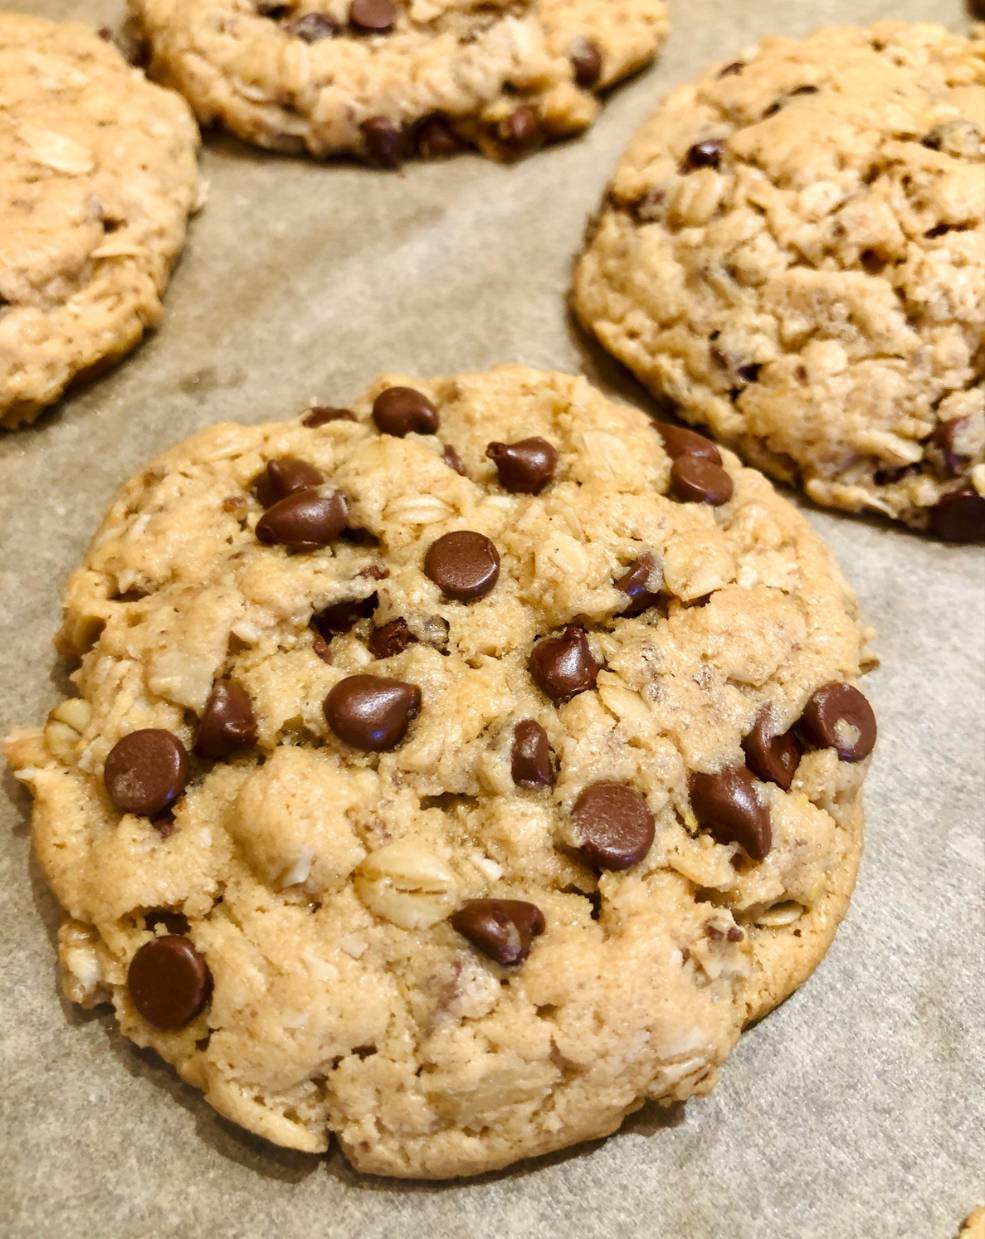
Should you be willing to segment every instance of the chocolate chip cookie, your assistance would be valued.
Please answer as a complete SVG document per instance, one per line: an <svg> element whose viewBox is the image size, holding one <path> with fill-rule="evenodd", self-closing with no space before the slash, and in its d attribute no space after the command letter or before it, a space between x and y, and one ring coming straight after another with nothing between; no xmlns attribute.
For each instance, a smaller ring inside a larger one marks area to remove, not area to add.
<svg viewBox="0 0 985 1239"><path fill-rule="evenodd" d="M130 9L150 45L152 73L185 93L203 122L218 121L243 138L268 148L309 152L319 158L347 152L379 166L395 168L414 154L429 159L446 157L472 145L494 158L515 158L552 139L575 133L592 123L606 89L653 58L668 27L665 0L288 0L130 0Z"/></svg>
<svg viewBox="0 0 985 1239"><path fill-rule="evenodd" d="M198 199L197 128L188 106L180 97L147 82L112 46L86 27L12 13L0 13L0 289L0 427L30 422L77 377L91 375L129 351L161 317L161 297L184 240L187 220Z"/></svg>
<svg viewBox="0 0 985 1239"><path fill-rule="evenodd" d="M952 34L937 26L882 23L870 29L826 29L801 42L774 38L669 94L626 151L577 270L573 304L584 325L647 385L762 469L804 488L816 502L853 511L872 510L954 541L985 538L985 144L985 39Z"/></svg>
<svg viewBox="0 0 985 1239"><path fill-rule="evenodd" d="M824 545L762 476L698 435L607 400L583 379L506 367L486 374L427 380L384 378L350 408L318 407L282 424L213 426L162 456L124 487L67 590L59 648L78 661L75 696L56 706L44 727L9 739L9 762L34 794L37 855L66 915L58 940L65 993L80 1004L112 1003L124 1035L156 1050L222 1114L282 1146L323 1151L332 1132L356 1167L381 1174L439 1177L476 1173L611 1132L648 1097L664 1103L707 1092L745 1024L778 1003L822 958L849 900L861 849L862 785L877 732L871 707L855 682L869 663L854 598Z"/></svg>

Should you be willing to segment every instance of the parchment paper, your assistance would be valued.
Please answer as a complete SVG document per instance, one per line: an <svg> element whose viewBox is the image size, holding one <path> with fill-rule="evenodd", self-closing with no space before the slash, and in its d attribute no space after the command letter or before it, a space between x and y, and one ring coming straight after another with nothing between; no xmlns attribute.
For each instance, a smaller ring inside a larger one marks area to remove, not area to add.
<svg viewBox="0 0 985 1239"><path fill-rule="evenodd" d="M867 848L857 898L828 958L805 988L742 1039L712 1097L666 1113L647 1108L609 1140L470 1183L438 1186L359 1178L336 1152L322 1159L275 1149L227 1125L165 1067L122 1041L108 1016L68 1009L56 996L52 939L58 915L29 855L29 800L6 774L0 805L3 1078L0 1089L0 1234L11 1236L379 1236L385 1238L658 1236L669 1239L951 1239L965 1213L985 1199L983 1031L983 751L985 747L985 559L979 549L946 547L872 522L811 511L810 520L832 542L878 633L883 666L865 684L879 715L881 739L868 785ZM5 624L0 670L0 730L42 718L60 696L62 676L50 646L63 585L117 487L152 456L206 423L229 418L253 422L294 415L309 399L344 405L383 368L441 374L511 360L587 373L608 388L649 408L643 393L574 330L564 307L572 257L620 150L662 91L761 35L878 18L937 19L961 30L969 18L957 0L671 0L674 28L660 64L617 93L592 132L508 169L471 157L389 173L261 155L229 139L209 137L203 165L212 190L168 295L165 326L127 362L27 430L0 437L0 610ZM12 7L111 25L121 18L116 0L21 0Z"/></svg>

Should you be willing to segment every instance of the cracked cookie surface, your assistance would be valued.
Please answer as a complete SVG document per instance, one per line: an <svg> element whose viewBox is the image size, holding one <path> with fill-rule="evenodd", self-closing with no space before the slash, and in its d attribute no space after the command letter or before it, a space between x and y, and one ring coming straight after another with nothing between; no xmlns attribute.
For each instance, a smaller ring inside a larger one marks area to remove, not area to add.
<svg viewBox="0 0 985 1239"><path fill-rule="evenodd" d="M150 83L94 31L83 26L4 12L0 17L0 195L5 207L0 225L0 425L13 426L32 420L77 377L89 375L127 353L162 315L161 296L185 237L187 218L198 201L198 131L187 104L178 96Z"/></svg>
<svg viewBox="0 0 985 1239"><path fill-rule="evenodd" d="M572 301L583 324L643 382L758 466L783 479L797 482L819 503L856 511L869 509L956 541L985 538L985 39L952 34L937 26L882 23L871 27L825 29L802 41L775 38L669 94L626 150L577 270Z"/></svg>
<svg viewBox="0 0 985 1239"><path fill-rule="evenodd" d="M591 123L600 107L599 93L651 60L663 40L668 25L664 0L308 0L277 4L249 0L130 0L130 10L150 45L152 74L182 90L204 122L218 121L243 138L269 148L328 156L347 152L382 166L396 167L413 154L428 158L445 157L472 144L495 158L514 158L553 138L575 133Z"/></svg>
<svg viewBox="0 0 985 1239"><path fill-rule="evenodd" d="M165 454L124 487L67 588L60 650L78 660L75 696L54 709L45 727L9 738L7 759L35 797L34 844L65 917L58 944L66 996L87 1005L111 1002L124 1035L159 1052L224 1115L283 1146L322 1151L333 1132L356 1167L389 1175L439 1177L476 1173L611 1132L647 1098L667 1103L707 1092L744 1025L783 999L822 958L848 903L861 850L862 786L876 725L855 680L869 664L854 598L826 547L762 476L697 435L608 400L581 378L507 367L449 379L381 379L351 410L319 408L278 424L212 426Z"/></svg>

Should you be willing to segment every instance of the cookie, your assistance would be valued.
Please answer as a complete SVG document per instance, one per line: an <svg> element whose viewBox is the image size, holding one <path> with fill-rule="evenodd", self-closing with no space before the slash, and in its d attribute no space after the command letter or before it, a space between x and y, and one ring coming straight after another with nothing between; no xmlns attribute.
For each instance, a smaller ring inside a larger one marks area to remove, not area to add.
<svg viewBox="0 0 985 1239"><path fill-rule="evenodd" d="M958 1239L985 1239L985 1207L981 1207L974 1210L965 1220L961 1228Z"/></svg>
<svg viewBox="0 0 985 1239"><path fill-rule="evenodd" d="M161 457L124 487L67 590L59 648L79 660L77 695L56 707L44 728L10 738L8 760L33 793L36 854L66 915L59 940L65 994L83 1005L112 1002L124 1035L156 1050L224 1116L281 1145L319 1152L333 1133L355 1167L380 1174L432 1177L474 1174L610 1132L648 1097L664 1103L707 1092L744 1025L787 996L823 956L851 894L861 847L862 789L876 722L855 681L868 662L855 601L828 550L762 476L697 435L609 401L580 378L506 368L452 379L382 379L350 409L317 408L282 424L212 426Z"/></svg>
<svg viewBox="0 0 985 1239"><path fill-rule="evenodd" d="M87 27L11 13L0 13L0 196L5 204L0 226L0 427L30 422L75 379L90 377L128 352L161 317L161 297L185 237L187 219L198 200L198 130L186 102L176 95L148 82L108 43Z"/></svg>
<svg viewBox="0 0 985 1239"><path fill-rule="evenodd" d="M572 303L583 324L647 386L760 468L800 486L818 503L853 511L870 510L955 541L985 537L985 145L985 39L949 33L937 26L882 22L869 29L825 29L802 41L775 38L668 95L625 152L577 269Z"/></svg>
<svg viewBox="0 0 985 1239"><path fill-rule="evenodd" d="M664 0L386 0L293 0L287 4L252 0L130 0L130 9L150 47L152 74L181 90L204 122L219 122L243 139L281 151L307 151L319 158L348 152L383 167L397 167L413 154L426 158L445 157L472 145L494 158L516 158L549 140L581 131L595 119L603 91L653 58L669 26Z"/></svg>

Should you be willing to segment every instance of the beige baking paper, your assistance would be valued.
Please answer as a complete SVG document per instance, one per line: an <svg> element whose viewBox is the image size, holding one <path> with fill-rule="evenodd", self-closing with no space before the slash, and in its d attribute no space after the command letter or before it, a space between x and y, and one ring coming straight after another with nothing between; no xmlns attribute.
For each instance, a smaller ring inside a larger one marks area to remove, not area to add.
<svg viewBox="0 0 985 1239"><path fill-rule="evenodd" d="M896 528L810 511L811 522L832 542L878 635L882 667L865 685L878 710L881 739L868 785L867 850L856 900L828 958L804 989L744 1037L711 1097L668 1112L645 1108L611 1139L469 1183L432 1186L359 1178L335 1152L321 1159L275 1149L229 1126L166 1068L121 1040L108 1016L69 1009L57 998L52 938L58 915L29 855L29 800L7 773L0 801L0 1041L0 1235L7 1237L306 1237L576 1239L952 1239L962 1218L985 1198L983 903L985 560L980 549L941 546ZM580 337L564 306L572 258L621 148L664 90L767 33L803 34L820 24L887 18L936 19L961 30L970 18L956 0L671 0L674 29L660 64L616 93L591 133L507 168L468 157L393 174L261 155L229 139L209 137L203 160L211 191L167 298L164 327L124 364L27 430L0 436L0 731L43 719L65 683L51 648L63 584L119 484L157 453L211 421L291 417L310 400L344 406L382 369L429 373L480 369L505 360L587 373L609 389L652 408L620 371ZM112 0L20 0L13 8L116 26L121 6Z"/></svg>

